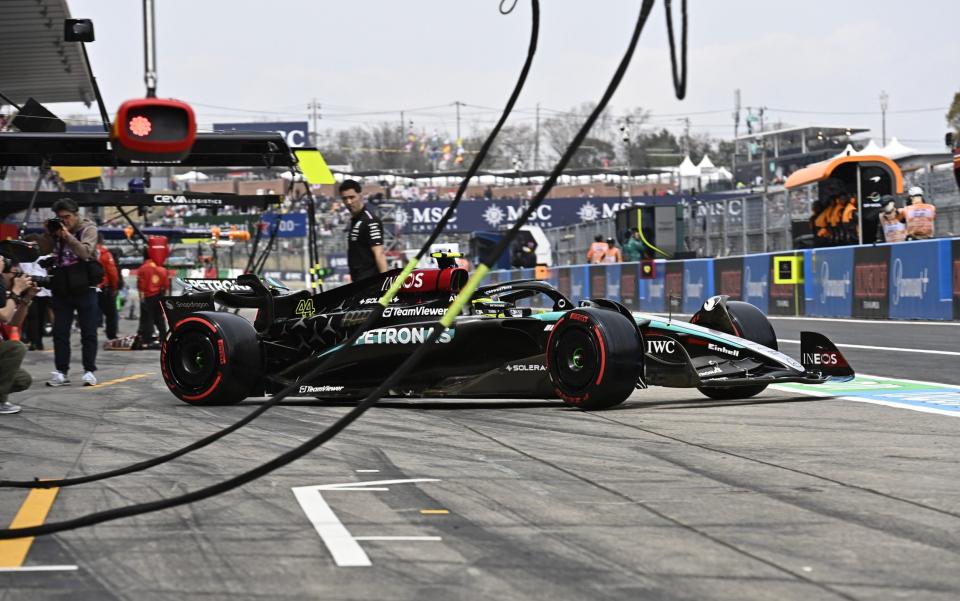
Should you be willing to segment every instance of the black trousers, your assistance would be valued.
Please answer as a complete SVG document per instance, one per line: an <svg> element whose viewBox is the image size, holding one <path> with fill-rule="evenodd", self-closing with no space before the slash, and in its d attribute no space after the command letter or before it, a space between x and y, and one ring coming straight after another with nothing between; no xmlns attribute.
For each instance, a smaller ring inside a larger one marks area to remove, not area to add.
<svg viewBox="0 0 960 601"><path fill-rule="evenodd" d="M10 393L20 392L30 387L32 379L29 373L22 369L21 365L26 352L26 346L17 341L10 341L2 340L0 344L0 402L6 402Z"/></svg>
<svg viewBox="0 0 960 601"><path fill-rule="evenodd" d="M81 333L82 359L84 371L96 372L97 342L97 324L99 312L97 301L97 292L95 288L86 288L83 292L73 295L53 295L52 300L54 315L53 332L56 370L68 374L71 356L70 337L75 312L77 314Z"/></svg>
<svg viewBox="0 0 960 601"><path fill-rule="evenodd" d="M104 325L107 339L112 340L116 338L118 333L119 314L117 308L116 299L117 293L109 288L102 288L98 293L98 302Z"/></svg>
<svg viewBox="0 0 960 601"><path fill-rule="evenodd" d="M161 295L157 295L143 298L140 304L140 315L139 328L140 340L145 343L153 339L154 335L154 328L155 326L161 340L166 336L166 325L160 305L161 299Z"/></svg>
<svg viewBox="0 0 960 601"><path fill-rule="evenodd" d="M43 349L43 336L47 320L47 315L50 304L50 296L35 296L28 310L28 313L24 325L24 337L35 349Z"/></svg>

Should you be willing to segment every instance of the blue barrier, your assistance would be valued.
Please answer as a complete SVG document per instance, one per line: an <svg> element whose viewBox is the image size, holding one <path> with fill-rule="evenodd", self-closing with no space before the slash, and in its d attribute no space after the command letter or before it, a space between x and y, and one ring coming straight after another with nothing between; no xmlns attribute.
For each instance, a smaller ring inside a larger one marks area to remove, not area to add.
<svg viewBox="0 0 960 601"><path fill-rule="evenodd" d="M743 257L742 293L741 297L743 301L753 304L766 314L768 312L769 304L769 289L771 264L770 255L763 254L761 255L752 255Z"/></svg>
<svg viewBox="0 0 960 601"><path fill-rule="evenodd" d="M695 259L682 262L684 266L683 277L682 311L686 313L694 313L700 308L705 300L714 295L714 280L713 259Z"/></svg>
<svg viewBox="0 0 960 601"><path fill-rule="evenodd" d="M953 318L953 301L951 288L950 257L950 244L948 240L927 242L908 242L891 245L891 256L889 274L889 312L891 318L948 320Z"/></svg>
<svg viewBox="0 0 960 601"><path fill-rule="evenodd" d="M816 317L858 317L939 320L960 319L960 239L939 239L858 247L838 247L714 259L694 259L682 261L656 261L656 278L640 279L637 263L553 267L548 280L576 303L586 298L604 297L623 302L640 311L659 313L668 311L692 313L699 309L705 299L720 293L732 294L739 277L741 289L740 298L771 314L795 314ZM772 256L797 255L803 259L804 283L796 285L774 285ZM490 272L492 281L503 281L516 277L533 277L532 270Z"/></svg>
<svg viewBox="0 0 960 601"><path fill-rule="evenodd" d="M639 306L641 311L652 312L666 312L665 278L666 272L665 265L665 261L656 261L656 277L651 279L641 279L639 287Z"/></svg>
<svg viewBox="0 0 960 601"><path fill-rule="evenodd" d="M805 304L806 314L810 316L833 317L848 317L852 315L854 260L853 247L840 247L814 250L804 253Z"/></svg>

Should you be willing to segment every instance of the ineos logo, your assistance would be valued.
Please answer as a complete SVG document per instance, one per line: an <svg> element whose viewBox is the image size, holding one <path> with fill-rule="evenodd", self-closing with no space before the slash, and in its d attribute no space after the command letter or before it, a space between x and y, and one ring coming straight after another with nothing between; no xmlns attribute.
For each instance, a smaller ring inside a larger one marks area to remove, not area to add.
<svg viewBox="0 0 960 601"><path fill-rule="evenodd" d="M404 289L417 289L423 286L423 273L414 273L407 276L401 287ZM381 290L384 291L388 290L394 284L396 277L389 277L384 280Z"/></svg>
<svg viewBox="0 0 960 601"><path fill-rule="evenodd" d="M826 352L822 353L803 353L802 362L809 365L823 365L827 366L832 365L841 365L838 353L834 352Z"/></svg>

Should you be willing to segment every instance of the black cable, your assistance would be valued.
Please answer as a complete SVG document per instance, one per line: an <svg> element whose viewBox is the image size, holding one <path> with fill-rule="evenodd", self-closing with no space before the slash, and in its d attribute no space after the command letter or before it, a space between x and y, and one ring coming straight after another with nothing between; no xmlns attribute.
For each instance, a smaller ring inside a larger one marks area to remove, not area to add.
<svg viewBox="0 0 960 601"><path fill-rule="evenodd" d="M437 324L426 339L396 370L356 407L336 421L324 431L293 449L256 468L222 482L176 497L99 512L71 520L24 528L0 530L0 540L48 534L169 508L202 500L232 489L263 476L305 455L331 439L357 419L378 401L381 396L400 381L419 361L446 329ZM609 84L600 102L579 131L535 199L502 241L509 244L530 215L543 200L564 167L576 151L617 88L629 64L639 38L655 0L644 0L628 49ZM299 382L294 382L276 395L283 398L298 388ZM491 254L493 261L499 255L499 251ZM537 15L537 0L532 0Z"/></svg>
<svg viewBox="0 0 960 601"><path fill-rule="evenodd" d="M202 500L232 489L254 480L305 455L334 437L374 405L385 392L398 383L431 347L445 330L437 324L423 343L372 393L354 408L335 422L320 434L265 464L222 482L180 496L98 512L70 520L25 528L0 530L0 540L12 538L50 534L165 509ZM531 0L533 11L533 23L530 50L522 74L508 104L508 111L519 95L535 51L539 27L539 0ZM267 403L242 420L248 422L299 388L299 380L284 388ZM378 319L384 308L378 304L355 334L343 345L348 346ZM309 374L308 378L320 373L329 357ZM48 481L31 483L32 487L50 485ZM474 172L479 168L480 156L471 167ZM240 425L236 424L230 428L237 429ZM490 142L495 132L491 132Z"/></svg>
<svg viewBox="0 0 960 601"><path fill-rule="evenodd" d="M687 35L688 27L687 0L681 0L681 11L682 17L681 30L681 63L679 75L677 65L674 34L673 29L671 0L665 0L665 7L672 74L672 78L676 96L680 100L684 99L686 91L687 73Z"/></svg>
<svg viewBox="0 0 960 601"><path fill-rule="evenodd" d="M0 479L0 487L19 488L45 488L64 487L97 481L148 469L207 446L246 425L279 403L287 395L281 392L240 420L191 444L170 453L120 468L79 477L50 480L6 481ZM539 34L539 0L532 0L533 9L530 42L524 64L499 121L490 133L475 157L446 213L435 227L433 232L417 254L415 260L419 260L429 249L447 223L464 195L469 181L479 169L494 141L513 109L525 84L536 51ZM371 315L341 344L341 348L348 348L379 319L384 306L377 304L371 310ZM327 354L322 362L309 373L297 381L308 380L320 375L337 352ZM258 228L255 246L262 230Z"/></svg>

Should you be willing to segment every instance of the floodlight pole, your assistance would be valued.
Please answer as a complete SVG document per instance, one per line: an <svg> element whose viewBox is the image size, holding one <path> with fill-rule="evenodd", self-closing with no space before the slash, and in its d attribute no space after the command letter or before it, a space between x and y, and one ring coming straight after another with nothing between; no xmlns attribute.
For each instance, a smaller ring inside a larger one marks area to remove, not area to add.
<svg viewBox="0 0 960 601"><path fill-rule="evenodd" d="M151 98L156 97L157 78L156 59L156 32L153 0L143 0L144 51L144 79L146 86L146 97Z"/></svg>

